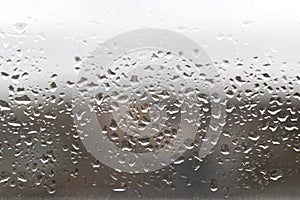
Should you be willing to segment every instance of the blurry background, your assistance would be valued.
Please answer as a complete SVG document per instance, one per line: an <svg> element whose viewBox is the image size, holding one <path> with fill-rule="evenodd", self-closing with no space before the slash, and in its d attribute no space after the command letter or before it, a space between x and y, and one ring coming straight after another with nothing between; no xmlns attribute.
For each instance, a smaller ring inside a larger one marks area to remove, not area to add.
<svg viewBox="0 0 300 200"><path fill-rule="evenodd" d="M214 198L258 198L299 199L300 131L300 85L300 16L297 1L173 1L95 1L0 1L0 174L0 198L17 197L40 198L44 197L97 198ZM96 161L84 148L75 130L71 112L71 99L72 89L82 60L102 42L117 34L130 30L145 27L163 28L173 30L183 34L195 41L204 49L219 68L224 81L224 89L228 97L226 126L213 152L202 163L192 157L185 158L185 162L169 166L159 171L142 175L131 175L124 173L118 173Z"/></svg>

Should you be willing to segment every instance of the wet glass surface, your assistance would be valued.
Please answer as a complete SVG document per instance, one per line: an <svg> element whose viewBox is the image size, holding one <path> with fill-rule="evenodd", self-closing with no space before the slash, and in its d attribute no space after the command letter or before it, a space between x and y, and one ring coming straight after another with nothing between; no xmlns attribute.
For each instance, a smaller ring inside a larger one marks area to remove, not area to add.
<svg viewBox="0 0 300 200"><path fill-rule="evenodd" d="M300 18L296 4L254 3L196 1L188 4L181 1L150 2L138 3L134 1L112 3L93 1L82 2L58 1L44 3L36 1L7 1L0 4L0 199L68 198L73 199L159 199L299 199L300 133L300 66L299 49Z"/></svg>

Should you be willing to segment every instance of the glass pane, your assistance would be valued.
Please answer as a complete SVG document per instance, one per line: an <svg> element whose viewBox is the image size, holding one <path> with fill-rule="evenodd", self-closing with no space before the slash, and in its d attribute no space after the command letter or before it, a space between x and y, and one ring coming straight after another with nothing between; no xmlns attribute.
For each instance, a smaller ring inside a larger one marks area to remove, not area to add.
<svg viewBox="0 0 300 200"><path fill-rule="evenodd" d="M88 199L154 199L158 198L169 199L299 199L300 133L300 63L299 52L300 16L297 3L266 1L174 1L140 1L134 0L109 2L92 0L82 1L4 1L0 2L0 194L3 199L27 198Z"/></svg>

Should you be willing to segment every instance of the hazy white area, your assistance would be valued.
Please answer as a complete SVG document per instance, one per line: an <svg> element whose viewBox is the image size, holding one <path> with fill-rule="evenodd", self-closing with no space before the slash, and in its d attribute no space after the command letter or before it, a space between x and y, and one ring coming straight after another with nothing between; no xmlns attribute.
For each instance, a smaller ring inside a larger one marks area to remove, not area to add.
<svg viewBox="0 0 300 200"><path fill-rule="evenodd" d="M12 33L2 41L17 40L15 36L15 25L19 23L26 23L26 29L24 34L31 37L23 40L23 44L42 51L45 58L41 66L43 70L42 75L33 76L31 80L43 85L49 80L49 73L56 72L63 84L67 80L76 80L76 75L74 68L74 56L84 58L102 42L113 36L128 30L146 27L170 29L184 34L200 44L214 61L229 60L233 63L239 57L244 63L251 62L253 56L259 56L259 63L256 67L268 62L274 63L270 69L266 69L274 75L280 74L283 62L287 62L290 69L283 73L293 75L299 66L295 64L299 61L300 41L300 22L299 1L261 1L257 0L251 1L228 1L224 0L212 1L201 1L197 0L187 1L180 0L152 1L126 0L106 1L89 0L81 1L68 0L40 1L30 0L26 1L9 0L11 1L0 1L0 33ZM2 42L0 46L3 56L10 56L10 52L6 50ZM227 70L227 73L240 73L237 71ZM0 89L7 90L4 82ZM35 36L39 41L31 42Z"/></svg>

